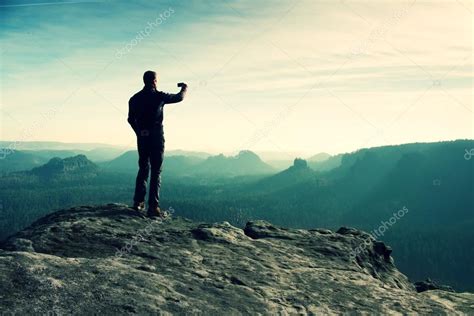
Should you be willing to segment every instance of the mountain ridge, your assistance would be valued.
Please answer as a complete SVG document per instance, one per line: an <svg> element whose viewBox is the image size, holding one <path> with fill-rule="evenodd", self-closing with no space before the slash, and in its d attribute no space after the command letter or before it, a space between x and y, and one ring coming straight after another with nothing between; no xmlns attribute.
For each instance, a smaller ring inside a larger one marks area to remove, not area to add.
<svg viewBox="0 0 474 316"><path fill-rule="evenodd" d="M258 155L253 152L247 150L243 150L234 156L225 156L224 154L214 155L203 158L202 156L172 155L165 154L163 170L163 174L174 176L237 176L255 174L262 174L274 172L274 168L262 161ZM110 161L100 164L104 169L122 171L137 171L137 167L138 155L136 151L131 150Z"/></svg>
<svg viewBox="0 0 474 316"><path fill-rule="evenodd" d="M74 173L79 172L84 170L91 171L97 171L97 166L84 155L80 154L75 156L64 158L55 157L51 159L45 164L41 166L33 168L30 172L40 175L46 175L66 173Z"/></svg>

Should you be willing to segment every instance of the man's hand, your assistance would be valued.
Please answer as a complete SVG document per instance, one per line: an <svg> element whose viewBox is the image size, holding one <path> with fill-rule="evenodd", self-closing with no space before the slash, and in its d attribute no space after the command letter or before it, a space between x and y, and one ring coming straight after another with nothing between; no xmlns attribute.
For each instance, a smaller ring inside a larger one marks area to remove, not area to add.
<svg viewBox="0 0 474 316"><path fill-rule="evenodd" d="M182 82L180 83L178 83L177 86L183 89L183 88L186 89L187 88L187 84Z"/></svg>

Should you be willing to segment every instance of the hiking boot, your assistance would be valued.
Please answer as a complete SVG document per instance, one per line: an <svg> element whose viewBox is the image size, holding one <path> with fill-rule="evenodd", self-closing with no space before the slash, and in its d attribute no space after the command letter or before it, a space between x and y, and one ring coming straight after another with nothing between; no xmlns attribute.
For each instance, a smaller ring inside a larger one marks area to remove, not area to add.
<svg viewBox="0 0 474 316"><path fill-rule="evenodd" d="M159 218L164 219L166 216L164 212L158 207L154 207L156 208L149 208L147 212L147 216L151 218Z"/></svg>
<svg viewBox="0 0 474 316"><path fill-rule="evenodd" d="M132 208L137 211L139 212L144 211L145 207L145 203L143 202L134 202L133 206Z"/></svg>

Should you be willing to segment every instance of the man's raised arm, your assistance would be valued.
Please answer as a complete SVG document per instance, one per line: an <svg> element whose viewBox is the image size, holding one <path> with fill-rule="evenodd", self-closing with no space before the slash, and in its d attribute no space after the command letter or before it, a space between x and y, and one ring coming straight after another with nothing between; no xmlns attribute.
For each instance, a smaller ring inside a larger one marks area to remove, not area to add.
<svg viewBox="0 0 474 316"><path fill-rule="evenodd" d="M187 89L187 84L183 83L178 83L177 86L181 88L180 92L176 94L162 93L163 95L163 100L165 104L182 102L181 101L184 99Z"/></svg>

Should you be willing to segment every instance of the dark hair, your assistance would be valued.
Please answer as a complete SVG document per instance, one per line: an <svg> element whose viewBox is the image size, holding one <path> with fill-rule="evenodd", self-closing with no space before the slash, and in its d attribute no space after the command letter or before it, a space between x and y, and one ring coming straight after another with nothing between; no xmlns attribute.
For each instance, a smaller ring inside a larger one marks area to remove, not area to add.
<svg viewBox="0 0 474 316"><path fill-rule="evenodd" d="M153 81L156 77L156 72L149 70L145 72L143 76L143 80L145 85L152 83Z"/></svg>

